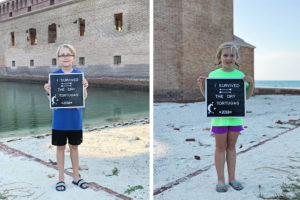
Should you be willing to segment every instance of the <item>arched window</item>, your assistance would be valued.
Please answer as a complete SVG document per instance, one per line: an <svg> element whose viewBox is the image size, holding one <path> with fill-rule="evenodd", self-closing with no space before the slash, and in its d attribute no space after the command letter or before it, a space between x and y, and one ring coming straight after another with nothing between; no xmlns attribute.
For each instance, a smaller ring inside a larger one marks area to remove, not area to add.
<svg viewBox="0 0 300 200"><path fill-rule="evenodd" d="M84 36L85 34L85 19L79 18L78 22L79 20L79 34L80 36Z"/></svg>
<svg viewBox="0 0 300 200"><path fill-rule="evenodd" d="M12 10L14 10L15 9L14 0L12 3Z"/></svg>
<svg viewBox="0 0 300 200"><path fill-rule="evenodd" d="M122 30L123 20L123 13L119 13L115 14L115 27L117 31L121 31Z"/></svg>
<svg viewBox="0 0 300 200"><path fill-rule="evenodd" d="M30 28L29 31L29 43L32 45L37 45L37 38L36 29L32 28Z"/></svg>
<svg viewBox="0 0 300 200"><path fill-rule="evenodd" d="M10 3L7 3L7 12L9 12L9 9Z"/></svg>
<svg viewBox="0 0 300 200"><path fill-rule="evenodd" d="M4 3L3 8L3 13L5 13L6 12L5 5Z"/></svg>
<svg viewBox="0 0 300 200"><path fill-rule="evenodd" d="M55 43L56 41L57 36L56 25L54 22L53 24L49 25L48 28L48 43Z"/></svg>
<svg viewBox="0 0 300 200"><path fill-rule="evenodd" d="M20 1L16 0L16 9L20 8L19 7L19 2Z"/></svg>

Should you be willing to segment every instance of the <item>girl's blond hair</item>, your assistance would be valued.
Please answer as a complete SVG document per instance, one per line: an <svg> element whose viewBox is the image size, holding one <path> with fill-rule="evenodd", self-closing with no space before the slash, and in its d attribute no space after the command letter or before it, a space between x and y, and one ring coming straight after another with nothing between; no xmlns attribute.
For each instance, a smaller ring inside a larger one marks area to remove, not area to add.
<svg viewBox="0 0 300 200"><path fill-rule="evenodd" d="M231 42L225 42L223 43L218 47L216 57L217 55L218 62L219 63L215 65L220 65L221 63L221 58L222 50L228 48L232 49L230 50L235 49L236 55L236 61L238 61L240 57L239 54L238 50L238 46L235 43ZM235 62L235 64L238 68L238 70L240 66L239 66L238 62Z"/></svg>
<svg viewBox="0 0 300 200"><path fill-rule="evenodd" d="M59 46L57 50L57 56L59 56L61 49L65 48L69 49L71 53L75 56L76 56L76 51L74 47L72 45L68 44L63 44Z"/></svg>

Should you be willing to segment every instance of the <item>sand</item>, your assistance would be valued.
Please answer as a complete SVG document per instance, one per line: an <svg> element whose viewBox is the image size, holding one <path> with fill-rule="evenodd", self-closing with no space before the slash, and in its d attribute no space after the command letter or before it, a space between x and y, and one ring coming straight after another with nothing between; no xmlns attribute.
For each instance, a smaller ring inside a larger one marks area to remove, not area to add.
<svg viewBox="0 0 300 200"><path fill-rule="evenodd" d="M93 182L101 186L108 188L122 196L134 199L149 199L149 124L134 125L116 128L107 128L84 133L83 143L79 146L80 162L81 169L79 174L88 182ZM91 189L83 190L71 183L73 178L65 174L66 192L56 192L55 185L58 180L58 171L30 158L14 154L7 154L2 150L0 153L0 166L1 170L0 177L0 197L8 197L8 199L93 199L123 199L102 190L96 190ZM4 138L0 140L3 144L16 149L47 162L56 161L56 148L51 145L51 136L39 135L41 136L32 136L8 138ZM69 151L67 147L65 158L65 170L72 172ZM124 193L131 186L136 186L140 185L145 189L138 189L130 194ZM112 171L116 167L119 171L118 175L113 175Z"/></svg>
<svg viewBox="0 0 300 200"><path fill-rule="evenodd" d="M154 196L154 199L168 200L169 199L207 199L211 200L218 199L259 199L260 193L267 197L281 192L280 186L284 183L293 183L300 175L300 147L299 149L300 133L300 97L289 95L258 95L247 100L247 115L244 121L244 130L239 138L236 146L238 153L250 149L238 155L237 160L236 178L244 184L245 189L239 192L229 188L229 192L220 194L215 191L215 186L217 179L214 163L214 155L215 141L213 136L210 132L210 119L205 118L204 109L204 102L180 104L176 103L154 103L154 189L156 192L164 186L172 187ZM251 147L277 135L283 133L280 136L251 149ZM186 139L195 139L195 141L186 142ZM194 158L195 155L200 157L200 161ZM225 173L226 182L228 183L227 173ZM179 184L173 184L176 179ZM200 173L198 175L192 174L194 172ZM201 168L207 171L200 172Z"/></svg>

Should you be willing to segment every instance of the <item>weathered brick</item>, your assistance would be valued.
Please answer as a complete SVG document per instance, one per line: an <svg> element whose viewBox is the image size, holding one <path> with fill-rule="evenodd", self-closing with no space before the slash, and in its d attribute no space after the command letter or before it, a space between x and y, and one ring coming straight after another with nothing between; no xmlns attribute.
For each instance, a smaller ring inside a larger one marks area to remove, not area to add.
<svg viewBox="0 0 300 200"><path fill-rule="evenodd" d="M56 57L56 50L59 45L65 43L69 43L73 45L77 51L77 55L75 65L79 65L79 57L85 57L85 65L80 67L87 77L99 78L109 80L114 79L121 80L130 84L134 82L149 82L149 2L145 0L140 1L136 0L116 0L112 1L108 0L55 0L54 5L50 5L50 0L34 0L32 6L31 0L27 0L27 6L25 6L25 0L22 1L22 5L16 9L16 0L9 0L0 4L2 11L0 15L0 67L8 68L5 74L0 73L0 76L11 76L22 73L22 76L32 76L31 70L33 75L46 77L49 72L54 71L57 67L52 67L52 59ZM57 38L55 43L48 43L48 26L54 23L56 24ZM30 28L35 28L37 33L37 45L31 45L27 40L28 33L25 32ZM114 14L123 12L123 26L120 32L115 30ZM85 19L85 36L79 36L79 18ZM114 56L121 55L121 65L114 65ZM10 3L9 12L3 13L3 5L6 5ZM11 32L14 32L15 42L15 46L11 46ZM30 60L34 60L34 67L30 67ZM15 2L15 9L11 10L12 2ZM16 68L12 67L12 61L15 61ZM26 11L31 6L31 12ZM10 11L13 17L8 17Z"/></svg>
<svg viewBox="0 0 300 200"><path fill-rule="evenodd" d="M155 101L195 101L204 98L200 95L200 91L196 80L201 75L208 75L210 71L216 69L214 65L217 63L216 58L216 52L219 45L224 42L234 40L233 29L233 0L154 0L154 97ZM241 57L241 70L247 74L254 76L253 48L243 44L240 51Z"/></svg>

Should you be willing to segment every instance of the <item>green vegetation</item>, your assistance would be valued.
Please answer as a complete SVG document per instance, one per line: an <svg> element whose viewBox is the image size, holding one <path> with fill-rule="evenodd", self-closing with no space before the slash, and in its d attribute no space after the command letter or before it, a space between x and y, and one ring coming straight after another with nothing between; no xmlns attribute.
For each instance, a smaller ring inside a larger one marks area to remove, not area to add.
<svg viewBox="0 0 300 200"><path fill-rule="evenodd" d="M139 185L135 186L131 186L133 187L127 186L130 188L126 190L125 193L128 193L126 194L130 195L130 193L136 191L138 189L144 189L143 186Z"/></svg>
<svg viewBox="0 0 300 200"><path fill-rule="evenodd" d="M105 175L108 176L118 176L118 175L120 171L119 169L115 167L112 171L112 174Z"/></svg>
<svg viewBox="0 0 300 200"><path fill-rule="evenodd" d="M261 186L259 184L259 197L263 199L267 199L284 200L299 200L300 198L300 184L297 184L293 183L289 184L283 183L283 185L281 185L281 190L282 190L281 194L277 194L277 193L273 196L267 197L262 194L260 190L261 190ZM299 179L297 179L295 180L299 183L300 182Z"/></svg>

